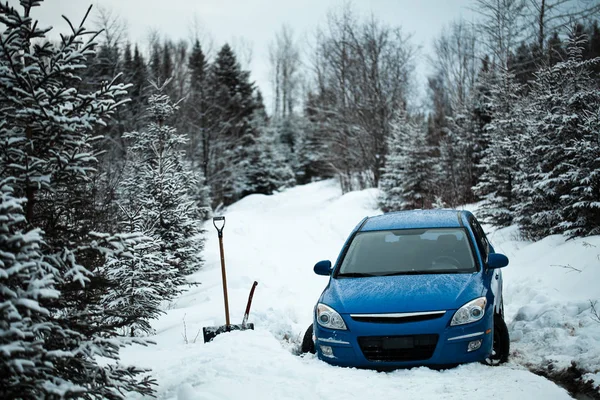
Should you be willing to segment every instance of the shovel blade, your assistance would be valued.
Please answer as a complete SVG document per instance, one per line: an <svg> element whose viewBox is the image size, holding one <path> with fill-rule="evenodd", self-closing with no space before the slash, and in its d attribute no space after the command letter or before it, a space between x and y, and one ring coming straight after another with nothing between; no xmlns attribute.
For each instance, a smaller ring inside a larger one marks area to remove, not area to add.
<svg viewBox="0 0 600 400"><path fill-rule="evenodd" d="M207 343L211 341L218 335L222 333L233 331L242 330L254 330L254 323L248 323L244 325L242 324L233 325L235 324L212 327L204 327L203 329L204 343Z"/></svg>

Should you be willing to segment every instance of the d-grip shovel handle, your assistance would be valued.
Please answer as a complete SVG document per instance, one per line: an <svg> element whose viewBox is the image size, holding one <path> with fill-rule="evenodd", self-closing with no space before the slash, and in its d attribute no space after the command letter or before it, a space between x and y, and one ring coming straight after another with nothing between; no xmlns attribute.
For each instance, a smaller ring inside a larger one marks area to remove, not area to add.
<svg viewBox="0 0 600 400"><path fill-rule="evenodd" d="M227 287L225 264L223 244L223 229L225 225L225 216L213 217L213 224L218 232L219 244L221 263L222 280L224 300L225 315L226 323L226 327L229 327L230 323ZM220 227L217 225L217 221L223 221L223 223Z"/></svg>
<svg viewBox="0 0 600 400"><path fill-rule="evenodd" d="M223 216L219 216L217 217L213 217L213 224L215 227L218 233L219 238L222 238L223 234L223 230L225 225L225 217ZM216 222L218 221L223 221L223 224L219 227Z"/></svg>

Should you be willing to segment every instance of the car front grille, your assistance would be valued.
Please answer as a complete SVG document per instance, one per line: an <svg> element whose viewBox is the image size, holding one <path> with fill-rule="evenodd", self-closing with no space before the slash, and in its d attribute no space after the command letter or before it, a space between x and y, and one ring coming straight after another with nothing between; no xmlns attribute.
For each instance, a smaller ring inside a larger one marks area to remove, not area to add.
<svg viewBox="0 0 600 400"><path fill-rule="evenodd" d="M438 334L425 334L423 335L395 336L380 336L358 337L358 342L365 357L370 361L393 362L426 360L432 357L438 341Z"/></svg>
<svg viewBox="0 0 600 400"><path fill-rule="evenodd" d="M352 319L359 322L380 323L404 323L426 321L440 318L445 315L445 311L439 311L437 312L409 313L383 314L352 314L350 315Z"/></svg>

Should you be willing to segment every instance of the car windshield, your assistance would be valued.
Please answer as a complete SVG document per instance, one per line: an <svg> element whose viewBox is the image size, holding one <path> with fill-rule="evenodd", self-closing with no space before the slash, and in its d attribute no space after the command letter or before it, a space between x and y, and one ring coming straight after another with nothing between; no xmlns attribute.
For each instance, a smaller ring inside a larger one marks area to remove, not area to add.
<svg viewBox="0 0 600 400"><path fill-rule="evenodd" d="M336 276L340 278L347 277L359 277L416 274L469 273L476 271L472 250L465 229L461 228L432 228L430 229L416 229L360 232L356 235L350 245Z"/></svg>

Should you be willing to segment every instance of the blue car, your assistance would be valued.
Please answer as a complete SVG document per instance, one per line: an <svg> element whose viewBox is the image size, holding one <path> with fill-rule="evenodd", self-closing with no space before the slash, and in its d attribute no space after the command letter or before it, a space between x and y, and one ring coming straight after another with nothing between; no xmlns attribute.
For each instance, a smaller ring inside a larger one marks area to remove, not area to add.
<svg viewBox="0 0 600 400"><path fill-rule="evenodd" d="M390 369L425 365L435 368L444 368L462 363L481 361L494 365L507 361L509 350L509 335L503 316L502 277L500 269L508 264L508 257L495 252L474 215L467 211L449 210L417 210L391 213L363 219L350 234L334 266L328 261L321 261L314 266L315 274L329 276L329 282L314 308L314 323L307 329L302 345L303 352L316 352L319 359L334 365L361 368Z"/></svg>

